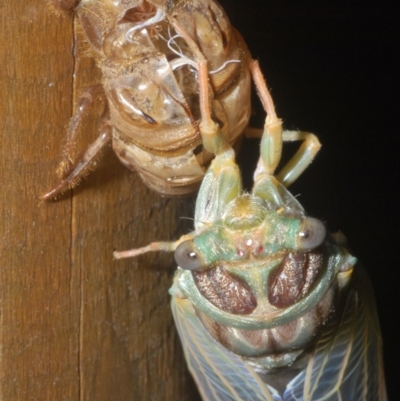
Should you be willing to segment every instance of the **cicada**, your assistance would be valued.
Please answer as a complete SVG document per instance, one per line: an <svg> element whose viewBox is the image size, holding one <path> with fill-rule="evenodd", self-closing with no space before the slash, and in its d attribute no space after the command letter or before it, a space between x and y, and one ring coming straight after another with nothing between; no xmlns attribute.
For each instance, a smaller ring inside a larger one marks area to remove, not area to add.
<svg viewBox="0 0 400 401"><path fill-rule="evenodd" d="M257 63L252 60L250 68L260 97L267 115L260 147L260 157L254 175L254 183L251 193L243 193L240 172L235 162L234 151L213 119L208 101L207 61L198 59L202 116L200 130L205 148L216 155L204 178L196 202L194 231L173 242L155 242L142 248L115 253L116 258L135 256L151 251L174 251L178 267L171 290L173 315L183 346L189 369L204 400L333 401L383 401L387 400L383 370L381 335L371 286L363 269L347 248L344 234L330 234L320 220L308 216L299 202L286 188L299 176L312 161L320 146L317 137L309 133L283 130L281 120L277 117L272 99ZM300 148L276 176L284 141L302 141Z"/></svg>
<svg viewBox="0 0 400 401"><path fill-rule="evenodd" d="M240 136L247 125L250 115L251 78L248 66L249 52L239 33L231 26L229 20L221 6L213 0L168 1L162 0L83 0L79 1L51 0L58 8L74 11L79 18L91 50L102 73L102 82L85 90L78 99L75 113L67 129L67 139L59 169L60 180L58 185L41 198L48 199L77 183L93 163L100 151L111 141L113 149L123 164L136 171L150 188L164 195L180 196L197 192L213 154L202 147L199 126L200 113L198 87L197 57L172 22L178 23L192 41L196 43L199 52L209 63L209 79L212 86L212 115L219 125L226 139L232 146L239 145ZM98 137L81 156L76 156L76 142L86 115L99 104L103 104L103 111Z"/></svg>

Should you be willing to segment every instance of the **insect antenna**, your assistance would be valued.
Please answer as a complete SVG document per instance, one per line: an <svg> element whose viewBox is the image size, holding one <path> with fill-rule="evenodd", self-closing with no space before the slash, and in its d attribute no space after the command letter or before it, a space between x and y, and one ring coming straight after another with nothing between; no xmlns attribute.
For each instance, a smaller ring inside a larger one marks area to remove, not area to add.
<svg viewBox="0 0 400 401"><path fill-rule="evenodd" d="M136 257L143 254L150 252L158 252L162 251L167 252L171 252L175 251L179 244L194 237L195 233L191 231L191 233L181 236L178 240L170 242L153 242L143 247L129 250L125 251L114 251L113 254L114 258L117 259Z"/></svg>

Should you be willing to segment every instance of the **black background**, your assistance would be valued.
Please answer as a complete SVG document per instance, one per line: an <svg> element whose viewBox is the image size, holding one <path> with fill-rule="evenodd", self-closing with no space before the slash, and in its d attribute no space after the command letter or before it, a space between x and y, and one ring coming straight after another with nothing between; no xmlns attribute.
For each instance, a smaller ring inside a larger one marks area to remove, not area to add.
<svg viewBox="0 0 400 401"><path fill-rule="evenodd" d="M254 58L258 59L272 93L278 113L287 129L300 129L316 133L323 146L315 161L291 188L309 214L326 222L331 231L343 230L354 254L363 262L373 282L383 332L385 365L389 400L398 400L400 360L399 298L400 294L399 273L399 172L398 122L394 114L399 108L397 100L399 92L399 42L397 28L399 16L396 10L382 2L378 5L350 2L252 0L236 2L225 0L221 3L247 43ZM244 142L239 160L248 185L258 152L258 143L253 140ZM255 96L253 125L262 126L263 110Z"/></svg>

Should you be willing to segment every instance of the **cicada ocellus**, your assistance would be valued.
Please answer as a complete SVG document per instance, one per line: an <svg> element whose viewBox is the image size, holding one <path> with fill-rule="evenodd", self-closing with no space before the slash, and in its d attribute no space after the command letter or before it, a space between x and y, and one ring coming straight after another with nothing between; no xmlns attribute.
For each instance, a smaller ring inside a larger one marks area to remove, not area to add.
<svg viewBox="0 0 400 401"><path fill-rule="evenodd" d="M208 101L207 61L199 59L202 118L200 129L204 146L216 155L203 180L196 204L194 231L173 243L157 242L135 250L115 253L115 258L135 256L151 251L174 251L178 267L171 290L173 313L189 368L204 400L333 401L386 401L386 393L383 371L381 335L371 287L363 268L349 252L343 234L329 234L321 221L307 216L303 208L285 187L296 179L312 161L320 146L317 137L308 133L282 130L281 120L276 115L272 99L256 62L251 62L251 70L261 99L267 113L261 145L260 157L254 176L254 185L251 193L243 193L240 174L232 149L211 117ZM303 140L302 146L278 174L274 174L281 157L283 141Z"/></svg>
<svg viewBox="0 0 400 401"><path fill-rule="evenodd" d="M179 196L191 194L198 190L206 169L213 155L202 147L198 125L200 117L199 108L197 58L175 27L172 21L177 21L188 37L196 43L199 51L209 63L209 78L212 85L212 113L231 146L239 145L240 137L250 118L250 74L248 69L249 53L241 36L231 25L222 7L213 0L168 1L162 0L51 0L58 8L73 10L79 18L92 53L102 73L102 82L85 90L78 99L75 113L67 129L67 139L59 169L60 179L56 187L43 195L42 199L49 199L77 183L93 163L102 148L111 142L115 152L123 164L136 171L150 188L164 195ZM79 156L76 151L77 137L82 130L83 123L90 110L101 103L104 107L98 138Z"/></svg>

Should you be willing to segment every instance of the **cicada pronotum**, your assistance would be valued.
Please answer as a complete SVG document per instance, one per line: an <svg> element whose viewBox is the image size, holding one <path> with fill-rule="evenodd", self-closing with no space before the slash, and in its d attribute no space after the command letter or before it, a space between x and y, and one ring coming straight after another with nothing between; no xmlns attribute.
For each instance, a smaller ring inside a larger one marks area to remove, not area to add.
<svg viewBox="0 0 400 401"><path fill-rule="evenodd" d="M111 141L115 152L123 164L137 172L149 187L164 195L186 195L195 192L199 187L206 168L213 155L202 147L198 122L200 118L198 91L198 74L195 54L170 21L175 21L197 45L198 49L209 64L209 79L212 85L212 115L219 125L229 143L234 147L247 124L250 116L250 74L248 69L249 53L245 44L238 33L231 25L224 11L215 0L160 0L83 0L79 1L51 0L59 8L73 10L78 16L102 74L102 83L89 88L79 96L75 113L68 127L64 156L59 169L60 183L41 198L48 199L74 185L87 170L101 149ZM100 131L97 138L80 157L75 156L76 143L85 115L98 103L105 104Z"/></svg>
<svg viewBox="0 0 400 401"><path fill-rule="evenodd" d="M202 119L199 126L204 146L216 155L204 178L197 198L194 231L174 242L156 242L142 248L115 253L116 258L135 256L151 251L174 251L178 267L171 290L173 313L189 368L204 400L333 401L383 401L387 400L383 370L380 328L370 284L362 267L347 249L345 237L341 233L329 234L321 221L307 216L302 206L286 189L309 165L320 147L318 139L310 133L282 130L282 122L276 115L272 99L256 62L250 62L250 68L267 116L261 143L260 157L254 176L252 193L242 193L242 184L233 149L212 119L208 93L206 60L200 58L198 62ZM304 141L300 148L278 174L274 174L281 157L283 141Z"/></svg>

